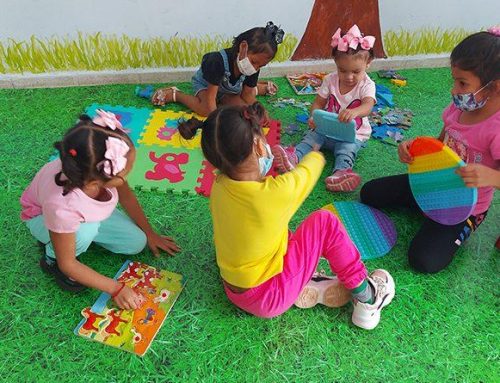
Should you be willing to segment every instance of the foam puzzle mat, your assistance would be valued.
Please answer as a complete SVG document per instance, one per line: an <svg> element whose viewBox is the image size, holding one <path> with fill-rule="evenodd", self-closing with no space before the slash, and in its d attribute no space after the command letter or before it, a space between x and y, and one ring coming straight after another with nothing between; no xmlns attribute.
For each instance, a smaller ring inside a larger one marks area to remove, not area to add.
<svg viewBox="0 0 500 383"><path fill-rule="evenodd" d="M93 104L86 109L86 113L91 117L95 115L97 109L102 109L115 114L125 128L129 130L128 133L137 149L137 157L132 171L128 177L128 181L131 187L146 190L171 191L175 193L199 194L209 196L216 175L215 170L204 158L201 148L201 131L191 140L186 140L181 137L177 129L179 120L184 119L188 120L193 117L203 120L205 118L190 112L175 111L156 109L128 107L117 105ZM268 127L263 128L268 143L272 146L280 143L280 134L281 126L279 121L271 120ZM270 175L276 175L275 171L271 170Z"/></svg>

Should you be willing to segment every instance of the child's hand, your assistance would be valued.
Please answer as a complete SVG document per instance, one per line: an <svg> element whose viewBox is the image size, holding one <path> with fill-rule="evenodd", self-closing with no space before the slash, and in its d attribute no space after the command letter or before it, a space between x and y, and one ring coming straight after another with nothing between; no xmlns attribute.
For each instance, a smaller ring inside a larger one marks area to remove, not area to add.
<svg viewBox="0 0 500 383"><path fill-rule="evenodd" d="M466 166L458 168L456 171L462 178L467 187L486 187L491 186L496 187L500 187L500 172L495 170L489 167L479 164L467 164Z"/></svg>
<svg viewBox="0 0 500 383"><path fill-rule="evenodd" d="M147 233L147 239L148 245L155 257L160 257L160 249L166 252L171 255L173 255L180 250L173 239L167 236L160 235L155 232Z"/></svg>
<svg viewBox="0 0 500 383"><path fill-rule="evenodd" d="M134 310L141 307L144 302L144 297L140 294L136 292L131 288L125 285L118 294L113 298L116 304L122 309L130 310L129 309Z"/></svg>
<svg viewBox="0 0 500 383"><path fill-rule="evenodd" d="M315 130L316 126L313 118L312 115L308 120L308 125L311 130Z"/></svg>
<svg viewBox="0 0 500 383"><path fill-rule="evenodd" d="M398 146L398 152L399 158L402 163L406 163L408 164L412 162L413 162L413 158L410 153L409 151L409 147L410 147L413 140L402 141Z"/></svg>
<svg viewBox="0 0 500 383"><path fill-rule="evenodd" d="M166 95L167 89L162 88L155 91L151 99L151 102L154 104L152 105L162 106L166 104Z"/></svg>
<svg viewBox="0 0 500 383"><path fill-rule="evenodd" d="M340 111L338 115L338 121L346 123L351 121L355 118L358 117L358 113L353 109L344 109Z"/></svg>

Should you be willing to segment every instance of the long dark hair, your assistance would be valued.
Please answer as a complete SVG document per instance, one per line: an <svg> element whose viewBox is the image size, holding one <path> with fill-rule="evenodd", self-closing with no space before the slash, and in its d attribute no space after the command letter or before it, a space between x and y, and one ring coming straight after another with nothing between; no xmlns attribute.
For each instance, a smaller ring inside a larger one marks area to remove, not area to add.
<svg viewBox="0 0 500 383"><path fill-rule="evenodd" d="M241 42L246 41L248 44L248 51L255 54L262 53L267 53L272 59L275 56L279 45L283 40L285 32L280 27L276 26L273 22L269 21L265 27L255 27L240 34L233 39L232 48L232 52L235 58L237 55Z"/></svg>
<svg viewBox="0 0 500 383"><path fill-rule="evenodd" d="M132 148L133 144L128 135L119 129L113 130L94 124L89 116L82 115L76 125L67 131L62 140L54 143L54 146L59 152L62 165L62 171L56 174L55 179L56 184L63 187L63 195L65 195L75 188L82 188L86 182L94 180L108 181L113 177L107 174L103 170L104 166L98 166L98 164L104 164L105 159L104 155L106 151L106 141L109 136L121 139L126 142L128 146Z"/></svg>
<svg viewBox="0 0 500 383"><path fill-rule="evenodd" d="M231 174L237 166L241 164L252 153L255 137L263 136L261 124L265 114L263 106L257 102L252 105L246 106L224 106L217 109L210 114L205 121L201 121L194 118L180 123L178 129L181 136L186 139L190 139L194 137L198 129L202 129L202 133L201 144L204 155L211 164L225 174Z"/></svg>
<svg viewBox="0 0 500 383"><path fill-rule="evenodd" d="M470 71L480 79L482 86L500 78L500 37L490 32L478 32L467 37L456 46L453 50L450 57L451 65L466 71Z"/></svg>

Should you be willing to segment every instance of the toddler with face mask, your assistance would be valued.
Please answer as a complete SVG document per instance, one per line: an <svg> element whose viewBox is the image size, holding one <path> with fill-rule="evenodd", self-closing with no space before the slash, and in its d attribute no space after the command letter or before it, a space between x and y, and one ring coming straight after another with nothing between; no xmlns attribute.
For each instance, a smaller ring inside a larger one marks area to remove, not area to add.
<svg viewBox="0 0 500 383"><path fill-rule="evenodd" d="M391 302L395 290L394 281L386 270L376 270L368 274L359 254L342 224L332 212L320 210L313 213L301 223L294 233L288 230L290 220L312 190L322 171L325 161L321 153L315 150L308 153L292 171L276 177L266 176L272 164L273 159L261 127L264 110L259 103L249 106L224 106L211 113L204 122L193 119L179 125L179 132L186 139L192 138L198 129L202 129L201 145L205 158L220 171L213 186L210 198L210 207L213 223L216 257L226 294L230 301L240 308L256 316L269 318L282 314L294 304L302 308L308 308L320 303L330 307L340 307L353 299L354 307L352 318L354 325L371 330L379 324L381 310ZM321 255L327 259L337 278L314 274Z"/></svg>
<svg viewBox="0 0 500 383"><path fill-rule="evenodd" d="M454 83L451 93L453 102L443 111L444 126L438 138L457 153L467 165L458 171L467 186L478 188L478 200L472 215L465 221L455 225L443 225L426 218L420 229L411 242L408 253L409 263L415 270L426 273L435 273L448 266L460 246L484 220L492 200L495 188L500 188L498 173L500 166L500 28L496 27L467 37L455 47L451 54L451 70ZM365 184L361 191L361 202L378 208L391 207L405 207L420 211L410 189L408 174L378 178ZM412 160L409 150L412 140L401 142L398 149L400 161L411 164Z"/></svg>
<svg viewBox="0 0 500 383"><path fill-rule="evenodd" d="M250 105L254 103L258 94L276 94L277 88L273 82L266 82L262 84L258 82L260 69L267 64L275 57L279 45L283 40L285 32L272 22L268 22L266 26L253 28L242 33L234 38L232 47L215 52L211 52L204 55L200 67L192 79L194 95L185 94L174 87L159 89L152 95L152 102L156 105L164 105L170 102L179 102L201 116L206 116L220 105Z"/></svg>

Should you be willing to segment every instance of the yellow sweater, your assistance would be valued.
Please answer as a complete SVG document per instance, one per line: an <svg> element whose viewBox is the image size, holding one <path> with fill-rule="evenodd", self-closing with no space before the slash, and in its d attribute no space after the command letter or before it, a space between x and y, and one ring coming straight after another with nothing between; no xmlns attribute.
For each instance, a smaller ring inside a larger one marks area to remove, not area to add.
<svg viewBox="0 0 500 383"><path fill-rule="evenodd" d="M287 251L288 241L288 227L289 221L312 190L320 175L325 163L324 157L318 152L309 152L292 171L276 177L266 177L262 182L248 181L235 181L224 175L219 175L213 186L210 199L210 209L212 215L217 262L223 279L230 284L242 288L248 288L258 286L283 270L283 258Z"/></svg>

